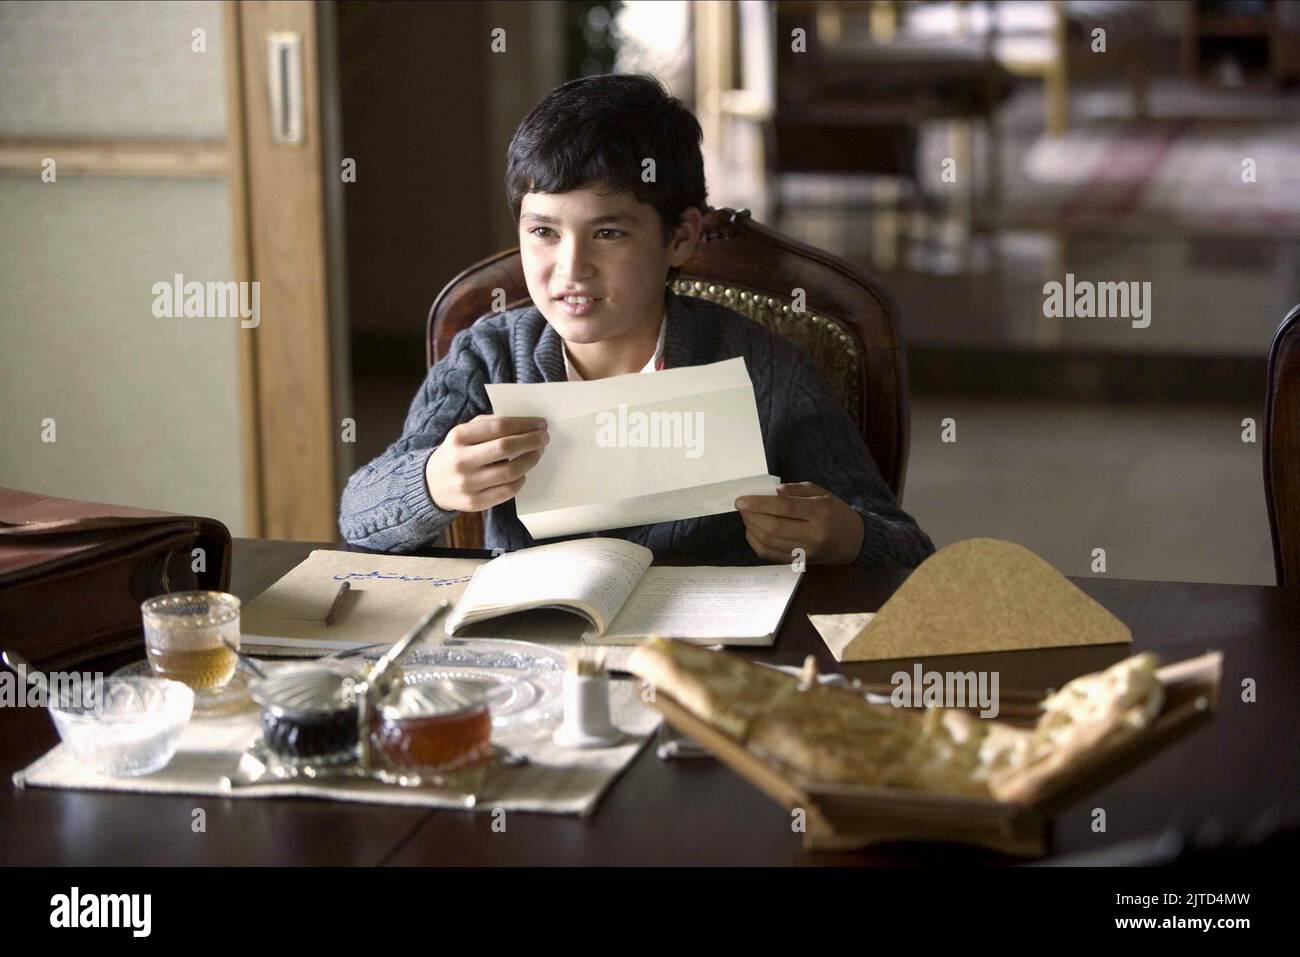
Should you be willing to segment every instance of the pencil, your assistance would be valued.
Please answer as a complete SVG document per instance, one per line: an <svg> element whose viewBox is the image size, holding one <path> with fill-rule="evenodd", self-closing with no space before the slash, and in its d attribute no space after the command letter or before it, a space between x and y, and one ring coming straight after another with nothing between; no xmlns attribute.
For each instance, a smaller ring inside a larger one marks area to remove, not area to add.
<svg viewBox="0 0 1300 957"><path fill-rule="evenodd" d="M336 620L336 616L340 610L346 596L350 589L350 581L344 580L341 584L333 601L325 617L324 622L327 627L332 626Z"/></svg>

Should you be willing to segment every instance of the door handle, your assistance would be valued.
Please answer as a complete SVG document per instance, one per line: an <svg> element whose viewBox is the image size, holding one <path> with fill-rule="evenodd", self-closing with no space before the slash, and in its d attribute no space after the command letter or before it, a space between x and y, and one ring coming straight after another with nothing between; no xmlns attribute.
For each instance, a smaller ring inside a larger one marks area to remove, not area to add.
<svg viewBox="0 0 1300 957"><path fill-rule="evenodd" d="M283 144L302 144L304 135L302 61L302 47L301 34L294 32L273 32L267 34L268 69L267 76L273 142Z"/></svg>

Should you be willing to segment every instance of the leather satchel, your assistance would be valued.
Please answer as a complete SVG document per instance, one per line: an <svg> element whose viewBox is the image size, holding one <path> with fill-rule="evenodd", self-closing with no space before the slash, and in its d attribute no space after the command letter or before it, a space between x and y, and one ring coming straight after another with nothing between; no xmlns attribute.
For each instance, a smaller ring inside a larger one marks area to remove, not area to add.
<svg viewBox="0 0 1300 957"><path fill-rule="evenodd" d="M141 602L158 594L189 590L227 590L229 581L232 537L221 521L144 509L59 498L0 487L0 647L20 653L40 669L61 668L139 645L143 653Z"/></svg>

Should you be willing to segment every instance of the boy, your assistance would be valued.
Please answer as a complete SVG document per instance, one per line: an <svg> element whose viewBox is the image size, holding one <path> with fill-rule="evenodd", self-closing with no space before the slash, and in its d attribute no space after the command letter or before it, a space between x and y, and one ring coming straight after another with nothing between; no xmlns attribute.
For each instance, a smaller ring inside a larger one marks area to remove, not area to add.
<svg viewBox="0 0 1300 957"><path fill-rule="evenodd" d="M505 186L519 230L523 268L533 305L488 317L456 335L448 355L432 367L411 405L401 437L385 453L351 477L341 499L340 530L349 543L386 551L409 551L429 546L459 511L485 511L485 545L511 550L535 544L516 514L514 498L547 448L546 421L493 416L484 383L571 381L703 364L743 355L753 381L770 473L788 480L776 494L737 499L738 512L601 532L648 546L658 558L685 558L700 564L788 563L798 547L808 562L913 567L934 550L913 519L898 508L848 417L825 390L811 364L795 344L724 307L669 292L665 284L690 257L699 238L706 194L698 121L650 76L605 75L572 81L555 89L524 118L509 147ZM654 177L644 176L646 159L654 159Z"/></svg>

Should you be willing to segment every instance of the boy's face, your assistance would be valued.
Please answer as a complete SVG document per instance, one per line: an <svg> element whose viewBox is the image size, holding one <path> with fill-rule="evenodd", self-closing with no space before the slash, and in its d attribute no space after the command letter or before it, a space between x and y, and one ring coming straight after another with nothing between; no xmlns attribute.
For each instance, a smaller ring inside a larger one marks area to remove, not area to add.
<svg viewBox="0 0 1300 957"><path fill-rule="evenodd" d="M639 332L652 323L656 330L664 309L664 284L668 268L687 262L699 237L700 213L692 207L666 246L657 210L627 193L607 193L586 187L562 194L526 193L521 202L519 233L522 260L527 286L532 300L565 342L586 344L619 339Z"/></svg>

